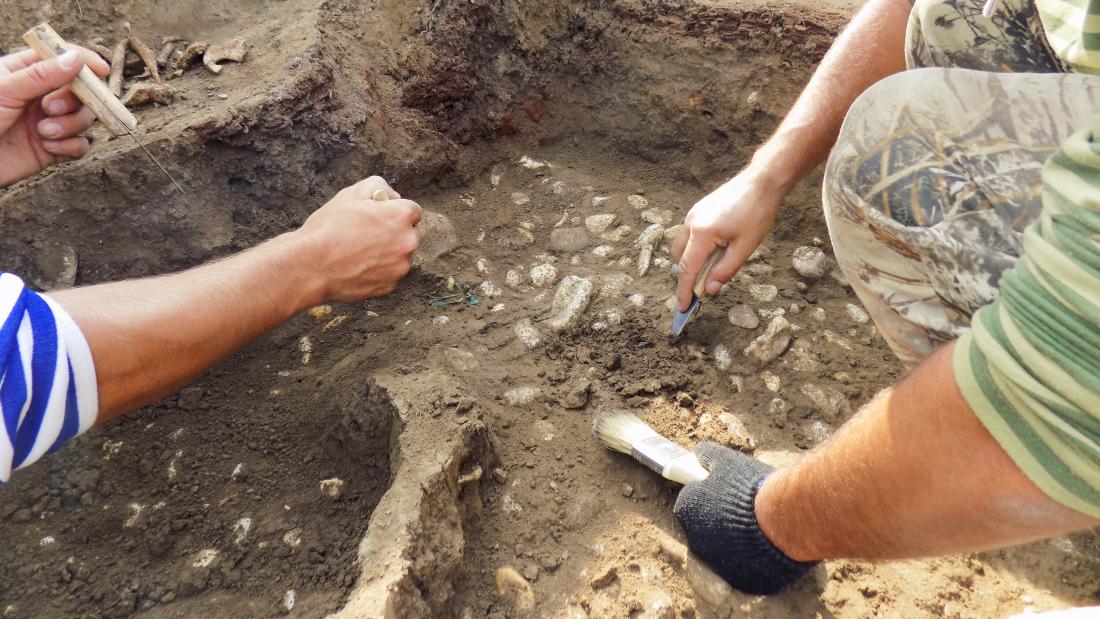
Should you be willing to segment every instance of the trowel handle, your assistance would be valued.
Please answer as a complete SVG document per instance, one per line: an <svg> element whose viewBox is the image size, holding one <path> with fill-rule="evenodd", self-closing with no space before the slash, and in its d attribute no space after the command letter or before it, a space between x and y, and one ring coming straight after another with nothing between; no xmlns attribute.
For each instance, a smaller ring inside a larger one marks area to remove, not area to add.
<svg viewBox="0 0 1100 619"><path fill-rule="evenodd" d="M712 268L725 253L727 248L724 246L719 246L710 254L699 273L694 287L693 291L697 297L702 298L705 292L705 286L706 280Z"/></svg>

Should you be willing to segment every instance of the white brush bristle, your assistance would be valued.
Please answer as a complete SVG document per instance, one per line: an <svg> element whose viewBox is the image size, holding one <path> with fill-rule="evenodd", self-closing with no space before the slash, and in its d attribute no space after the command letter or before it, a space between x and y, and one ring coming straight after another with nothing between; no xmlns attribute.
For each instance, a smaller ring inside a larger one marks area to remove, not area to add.
<svg viewBox="0 0 1100 619"><path fill-rule="evenodd" d="M653 428L629 411L618 410L604 412L597 416L593 423L593 434L610 449L628 454L632 454L632 446L644 439L659 435Z"/></svg>

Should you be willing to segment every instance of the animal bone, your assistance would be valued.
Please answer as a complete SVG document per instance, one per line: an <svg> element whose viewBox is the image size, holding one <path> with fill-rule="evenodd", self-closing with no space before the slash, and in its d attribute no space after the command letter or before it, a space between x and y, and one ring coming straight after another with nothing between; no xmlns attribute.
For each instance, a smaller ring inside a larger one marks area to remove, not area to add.
<svg viewBox="0 0 1100 619"><path fill-rule="evenodd" d="M207 69L216 74L221 73L223 66L217 63L224 61L230 61L241 62L244 58L246 54L245 43L242 38L235 38L222 43L210 46L206 51L203 57L203 62Z"/></svg>
<svg viewBox="0 0 1100 619"><path fill-rule="evenodd" d="M154 81L158 84L162 82L159 72L157 58L150 48L143 43L136 35L132 34L128 21L123 26L128 38L128 41L132 49L134 49Z"/></svg>
<svg viewBox="0 0 1100 619"><path fill-rule="evenodd" d="M129 108L133 108L152 103L165 105L170 103L174 100L175 93L174 89L166 84L146 83L141 83L131 87L122 99L122 103Z"/></svg>
<svg viewBox="0 0 1100 619"><path fill-rule="evenodd" d="M125 66L125 59L129 44L127 39L123 38L115 47L112 53L110 63L111 67L111 71L108 84L111 91L116 97L121 96L122 90L123 74Z"/></svg>
<svg viewBox="0 0 1100 619"><path fill-rule="evenodd" d="M177 46L176 44L183 41L180 37L172 36L162 38L162 48L155 58L158 66L166 67L169 59Z"/></svg>

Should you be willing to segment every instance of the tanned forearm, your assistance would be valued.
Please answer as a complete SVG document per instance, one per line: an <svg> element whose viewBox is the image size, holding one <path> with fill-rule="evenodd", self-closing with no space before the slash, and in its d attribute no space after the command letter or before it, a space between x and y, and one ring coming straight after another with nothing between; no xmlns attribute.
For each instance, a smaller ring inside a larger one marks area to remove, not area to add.
<svg viewBox="0 0 1100 619"><path fill-rule="evenodd" d="M796 102L774 134L755 154L750 168L779 186L787 189L824 161L835 142L846 113L856 98L870 86L885 77L905 69L904 49L905 33L911 6L909 0L869 0L836 40Z"/></svg>
<svg viewBox="0 0 1100 619"><path fill-rule="evenodd" d="M968 407L954 379L951 361L952 343L931 356L900 383L882 393L830 439L797 465L778 471L767 480L756 498L756 510L762 529L773 542L793 559L807 561L834 558L897 559L990 549L1059 535L1097 525L1097 521L1061 505L1046 496L1017 468Z"/></svg>
<svg viewBox="0 0 1100 619"><path fill-rule="evenodd" d="M98 421L102 423L122 413L156 401L178 389L215 362L233 353L251 340L321 299L322 291L314 271L304 258L304 246L290 233L238 255L177 274L64 290L50 295L66 309L81 328L89 344L97 370L100 410Z"/></svg>

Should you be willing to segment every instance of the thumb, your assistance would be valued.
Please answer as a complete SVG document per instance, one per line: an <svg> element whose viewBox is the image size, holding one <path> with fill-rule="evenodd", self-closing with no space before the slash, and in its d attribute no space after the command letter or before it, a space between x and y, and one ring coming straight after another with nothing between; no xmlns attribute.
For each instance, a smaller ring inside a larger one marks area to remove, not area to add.
<svg viewBox="0 0 1100 619"><path fill-rule="evenodd" d="M748 244L741 242L733 242L726 249L725 253L712 267L707 277L705 288L707 294L714 295L720 291L722 286L734 276L751 254L753 248L747 247Z"/></svg>
<svg viewBox="0 0 1100 619"><path fill-rule="evenodd" d="M0 77L0 108L22 109L31 102L64 86L74 79L83 67L77 50L69 50L55 58L33 64L22 70Z"/></svg>

